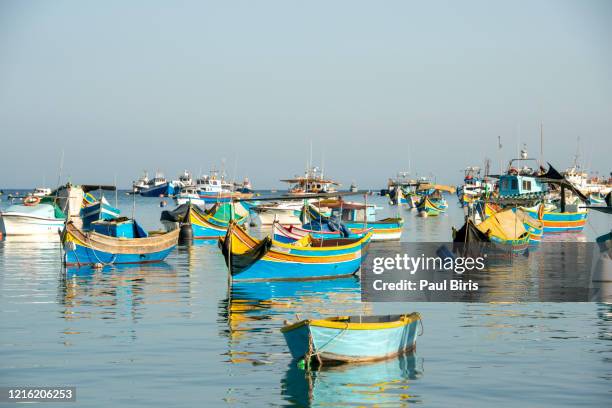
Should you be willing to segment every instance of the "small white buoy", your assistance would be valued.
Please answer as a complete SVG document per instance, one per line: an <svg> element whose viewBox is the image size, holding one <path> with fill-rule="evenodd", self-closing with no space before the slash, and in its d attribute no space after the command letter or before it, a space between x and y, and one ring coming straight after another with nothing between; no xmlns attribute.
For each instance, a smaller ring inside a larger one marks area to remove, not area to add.
<svg viewBox="0 0 612 408"><path fill-rule="evenodd" d="M163 199L160 203L160 207L165 207L167 204L168 203L164 200Z"/></svg>
<svg viewBox="0 0 612 408"><path fill-rule="evenodd" d="M426 211L419 211L418 216L421 217L426 218L428 215Z"/></svg>
<svg viewBox="0 0 612 408"><path fill-rule="evenodd" d="M101 263L94 263L92 266L93 269L101 269L103 268L103 264Z"/></svg>

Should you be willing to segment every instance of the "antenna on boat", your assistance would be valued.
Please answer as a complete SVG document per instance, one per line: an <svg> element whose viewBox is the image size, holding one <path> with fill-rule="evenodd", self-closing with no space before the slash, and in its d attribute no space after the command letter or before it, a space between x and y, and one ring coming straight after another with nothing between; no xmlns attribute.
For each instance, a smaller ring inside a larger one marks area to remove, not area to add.
<svg viewBox="0 0 612 408"><path fill-rule="evenodd" d="M115 195L115 208L119 207L118 206L118 199L117 182L117 176L115 173L114 177Z"/></svg>
<svg viewBox="0 0 612 408"><path fill-rule="evenodd" d="M540 165L542 165L544 164L543 153L543 124L541 121L540 126Z"/></svg>
<svg viewBox="0 0 612 408"><path fill-rule="evenodd" d="M62 174L63 170L64 158L64 149L62 149L61 153L59 170L58 174L58 178L56 192L56 197L57 195L57 191L59 188Z"/></svg>
<svg viewBox="0 0 612 408"><path fill-rule="evenodd" d="M498 152L500 168L499 169L499 173L500 175L503 174L503 161L501 152L502 150L501 136L498 135Z"/></svg>

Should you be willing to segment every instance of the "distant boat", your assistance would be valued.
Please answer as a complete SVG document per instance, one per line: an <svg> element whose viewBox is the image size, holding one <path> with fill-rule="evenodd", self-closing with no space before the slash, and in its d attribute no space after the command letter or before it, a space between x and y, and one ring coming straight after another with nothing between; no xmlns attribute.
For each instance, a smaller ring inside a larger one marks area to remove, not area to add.
<svg viewBox="0 0 612 408"><path fill-rule="evenodd" d="M136 222L124 218L110 221L99 221L92 223L94 230L86 232L79 228L72 222L68 222L62 234L61 239L64 250L64 265L69 266L78 266L102 264L130 264L160 262L177 246L179 231L175 230L164 234L149 236Z"/></svg>
<svg viewBox="0 0 612 408"><path fill-rule="evenodd" d="M191 203L197 205L205 205L205 201L199 196L197 189L195 186L182 187L179 194L175 195L174 200L177 205L181 205Z"/></svg>
<svg viewBox="0 0 612 408"><path fill-rule="evenodd" d="M150 197L169 196L174 195L175 191L175 187L172 183L168 182L162 174L158 172L155 177L148 182L145 188L140 189L140 195L146 197Z"/></svg>
<svg viewBox="0 0 612 408"><path fill-rule="evenodd" d="M341 222L354 233L358 233L365 228L372 228L372 241L381 241L400 240L404 222L401 217L391 217L380 220L376 220L375 216L376 206L371 204L366 205L362 203L331 199L332 200L322 200L316 205L310 205L308 209L308 216L310 220L324 220L332 217ZM330 210L329 216L321 212L320 208L326 208Z"/></svg>
<svg viewBox="0 0 612 408"><path fill-rule="evenodd" d="M358 190L358 188L356 184L354 183L356 182L352 182L349 188L349 191L352 192L357 192Z"/></svg>
<svg viewBox="0 0 612 408"><path fill-rule="evenodd" d="M361 238L374 229L366 228L356 232L350 231L347 227L325 219L322 223L317 222L313 222L306 224L301 227L294 225L284 226L277 222L273 223L273 235L275 240L284 243L290 243L302 240L309 235L314 238L321 239L346 238Z"/></svg>
<svg viewBox="0 0 612 408"><path fill-rule="evenodd" d="M332 193L337 191L336 188L340 184L328 178L325 178L322 171L317 167L309 167L304 174L304 176L296 176L295 178L280 180L290 185L288 192L291 195L305 195L312 194L312 195L324 193Z"/></svg>
<svg viewBox="0 0 612 408"><path fill-rule="evenodd" d="M47 196L51 194L51 190L50 188L38 187L33 191L32 195L36 197L42 197Z"/></svg>
<svg viewBox="0 0 612 408"><path fill-rule="evenodd" d="M437 216L446 210L443 206L439 206L438 204L431 200L429 196L424 196L421 200L417 205L417 209L419 213L423 213L423 215L428 216Z"/></svg>
<svg viewBox="0 0 612 408"><path fill-rule="evenodd" d="M133 182L132 187L132 191L135 193L140 193L140 191L149 187L149 181L148 172L144 171L142 176L137 180Z"/></svg>
<svg viewBox="0 0 612 408"><path fill-rule="evenodd" d="M242 207L240 203L234 204L234 210L230 208L231 204L225 203L218 203L208 210L206 210L192 203L182 205L171 211L163 211L160 220L167 231L189 228L189 235L184 238L201 239L218 239L226 234L230 219L230 214L233 213L234 221L240 225L244 224L248 217L248 211Z"/></svg>
<svg viewBox="0 0 612 408"><path fill-rule="evenodd" d="M303 320L284 326L281 330L294 360L303 359L308 363L313 362L358 363L389 359L415 350L419 323L422 317L417 313L400 315L366 316L345 316L322 319Z"/></svg>

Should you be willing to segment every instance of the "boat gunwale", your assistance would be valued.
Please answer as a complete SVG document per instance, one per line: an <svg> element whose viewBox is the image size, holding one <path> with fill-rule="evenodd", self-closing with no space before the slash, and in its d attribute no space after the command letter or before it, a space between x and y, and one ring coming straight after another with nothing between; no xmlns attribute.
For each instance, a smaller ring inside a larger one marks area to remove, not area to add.
<svg viewBox="0 0 612 408"><path fill-rule="evenodd" d="M380 330L398 328L408 325L416 321L421 321L420 313L415 312L401 315L399 319L389 322L361 323L352 323L346 322L351 316L340 316L323 319L307 319L299 321L283 327L280 329L282 333L288 332L304 326L308 326L328 328L344 330Z"/></svg>

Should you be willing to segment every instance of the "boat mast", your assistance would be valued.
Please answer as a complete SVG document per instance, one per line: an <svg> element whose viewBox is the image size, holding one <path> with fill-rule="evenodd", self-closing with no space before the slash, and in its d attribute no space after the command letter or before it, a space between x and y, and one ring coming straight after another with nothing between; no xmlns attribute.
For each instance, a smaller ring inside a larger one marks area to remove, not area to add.
<svg viewBox="0 0 612 408"><path fill-rule="evenodd" d="M543 165L544 162L543 157L543 124L541 121L540 126L540 165Z"/></svg>

